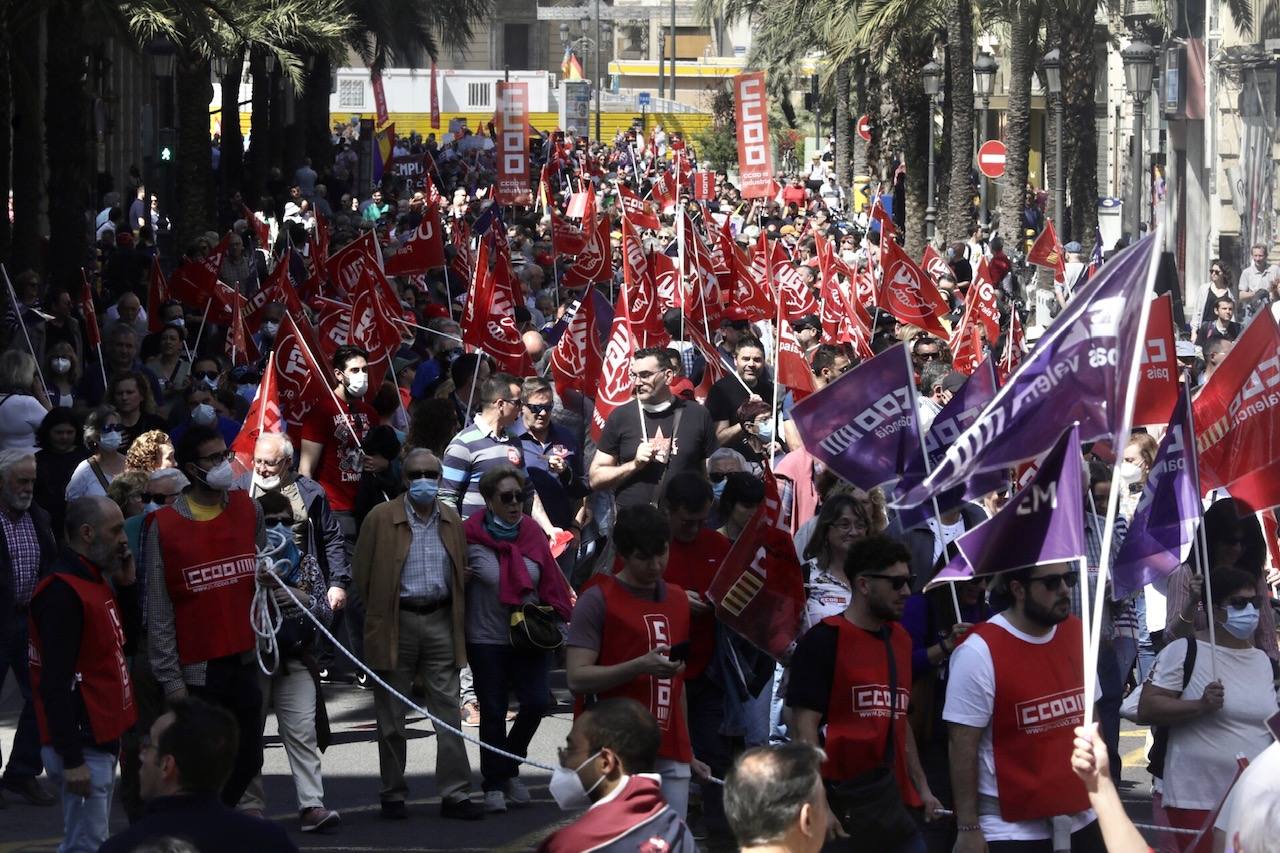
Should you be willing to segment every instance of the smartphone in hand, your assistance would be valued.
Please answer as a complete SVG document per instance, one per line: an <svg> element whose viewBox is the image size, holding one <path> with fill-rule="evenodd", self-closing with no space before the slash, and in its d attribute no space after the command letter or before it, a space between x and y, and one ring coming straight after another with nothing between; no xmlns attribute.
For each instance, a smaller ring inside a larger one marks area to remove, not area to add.
<svg viewBox="0 0 1280 853"><path fill-rule="evenodd" d="M666 656L673 662L687 662L690 649L690 641L687 640L673 645Z"/></svg>

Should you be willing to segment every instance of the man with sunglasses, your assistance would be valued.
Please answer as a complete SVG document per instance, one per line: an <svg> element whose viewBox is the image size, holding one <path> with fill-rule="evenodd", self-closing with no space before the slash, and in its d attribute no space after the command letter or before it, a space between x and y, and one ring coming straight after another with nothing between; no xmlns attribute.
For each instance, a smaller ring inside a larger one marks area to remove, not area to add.
<svg viewBox="0 0 1280 853"><path fill-rule="evenodd" d="M254 653L256 638L248 618L256 583L257 551L266 541L262 510L243 490L232 490L233 478L226 442L215 429L195 425L186 432L176 448L176 462L191 483L174 503L157 510L143 532L142 570L145 576L149 659L156 680L169 700L193 694L228 709L238 720L240 735L233 771L223 789L223 803L234 807L262 766L261 699Z"/></svg>
<svg viewBox="0 0 1280 853"><path fill-rule="evenodd" d="M836 788L884 765L887 753L902 802L916 816L930 821L941 804L932 794L919 759L907 714L911 690L912 643L908 632L899 624L915 580L909 569L910 553L900 542L878 533L854 541L844 564L853 589L849 606L843 613L824 619L805 634L793 655L786 701L792 713L791 731L796 740L821 747L820 726L826 725L825 749L827 757L822 769L838 820L845 812ZM862 838L871 827L848 825L842 829L865 844L888 853L924 851L924 841L918 832L901 832L874 838Z"/></svg>
<svg viewBox="0 0 1280 853"><path fill-rule="evenodd" d="M462 519L449 501L440 497L443 463L428 450L414 447L401 462L406 495L376 506L364 520L352 564L356 588L365 604L364 645L366 663L401 694L407 695L414 677L421 674L426 691L425 708L456 729L461 726L459 670L466 664L464 619L467 549ZM407 817L405 706L378 685L375 694L381 789L381 812L383 819L399 820ZM471 773L464 742L455 733L437 729L436 783L441 797L441 816L473 821L483 817L483 807L470 799Z"/></svg>
<svg viewBox="0 0 1280 853"><path fill-rule="evenodd" d="M957 851L1051 851L1056 821L1071 832L1071 850L1080 853L1103 853L1105 848L1084 787L1070 769L1074 727L1084 724L1082 622L1072 614L1072 592L1079 583L1079 566L1063 562L1018 569L998 576L997 584L1013 603L1006 609L972 630L951 656L944 719L949 725L952 786L958 827Z"/></svg>
<svg viewBox="0 0 1280 853"><path fill-rule="evenodd" d="M550 381L536 376L523 379L520 396L522 418L513 425L513 432L520 442L529 478L551 523L557 528L571 532L576 540L589 516L584 503L591 490L587 485L580 444L573 432L553 422L553 394ZM564 569L571 572L577 551L576 542L571 542L558 560Z"/></svg>

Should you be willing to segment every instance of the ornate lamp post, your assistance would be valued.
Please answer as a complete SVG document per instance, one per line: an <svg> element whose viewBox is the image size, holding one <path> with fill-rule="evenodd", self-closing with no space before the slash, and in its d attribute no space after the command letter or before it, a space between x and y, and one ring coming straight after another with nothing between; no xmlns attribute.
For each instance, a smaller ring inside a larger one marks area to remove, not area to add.
<svg viewBox="0 0 1280 853"><path fill-rule="evenodd" d="M929 151L928 172L927 203L925 215L926 241L933 243L936 231L935 186L936 160L934 134L934 114L936 110L938 96L941 90L944 68L935 61L930 61L922 70L923 88L930 101L930 108L928 120Z"/></svg>
<svg viewBox="0 0 1280 853"><path fill-rule="evenodd" d="M1133 143L1131 168L1132 196L1132 213L1127 218L1132 239L1137 239L1142 218L1143 179L1144 167L1143 138L1143 124L1145 104L1151 92L1154 68L1155 51L1150 44L1136 39L1120 52L1124 66L1126 87L1133 100Z"/></svg>
<svg viewBox="0 0 1280 853"><path fill-rule="evenodd" d="M978 134L980 144L985 138L987 130L987 112L989 108L989 101L994 89L996 75L999 67L995 58L989 52L981 52L974 63L975 89L981 100L981 110ZM986 176L980 174L980 200L979 223L985 229L989 227L988 210L988 182Z"/></svg>

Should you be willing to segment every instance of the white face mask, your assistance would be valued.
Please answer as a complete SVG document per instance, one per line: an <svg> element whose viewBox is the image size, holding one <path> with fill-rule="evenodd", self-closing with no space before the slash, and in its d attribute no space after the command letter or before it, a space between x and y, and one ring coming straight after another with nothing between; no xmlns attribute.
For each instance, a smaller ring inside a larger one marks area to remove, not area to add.
<svg viewBox="0 0 1280 853"><path fill-rule="evenodd" d="M263 476L256 473L253 476L254 485L260 490L265 491L272 491L280 487L281 479L280 475Z"/></svg>
<svg viewBox="0 0 1280 853"><path fill-rule="evenodd" d="M262 332L265 337L270 338L274 338L279 328L279 323L272 321L265 321L262 325Z"/></svg>
<svg viewBox="0 0 1280 853"><path fill-rule="evenodd" d="M51 360L51 366L55 374L62 375L68 373L71 368L71 359L58 357Z"/></svg>
<svg viewBox="0 0 1280 853"><path fill-rule="evenodd" d="M1140 481L1142 474L1142 469L1136 464L1127 460L1125 460L1120 463L1118 470L1119 477L1123 482L1131 484Z"/></svg>
<svg viewBox="0 0 1280 853"><path fill-rule="evenodd" d="M368 388L368 373L358 373L347 376L346 387L347 393L354 397L362 397Z"/></svg>
<svg viewBox="0 0 1280 853"><path fill-rule="evenodd" d="M604 779L604 775L599 778L590 790L585 789L578 772L600 754L599 750L574 769L557 766L547 788L562 811L569 811L590 804L589 795Z"/></svg>
<svg viewBox="0 0 1280 853"><path fill-rule="evenodd" d="M204 474L203 479L206 486L214 491L226 491L232 486L234 478L232 467L228 460L224 460Z"/></svg>
<svg viewBox="0 0 1280 853"><path fill-rule="evenodd" d="M102 449L110 451L115 451L123 444L123 435L118 431L114 431L108 432L104 431L100 433L98 444Z"/></svg>
<svg viewBox="0 0 1280 853"><path fill-rule="evenodd" d="M216 410L209 403L199 403L192 412L192 421L198 425L209 426L216 422L217 418Z"/></svg>

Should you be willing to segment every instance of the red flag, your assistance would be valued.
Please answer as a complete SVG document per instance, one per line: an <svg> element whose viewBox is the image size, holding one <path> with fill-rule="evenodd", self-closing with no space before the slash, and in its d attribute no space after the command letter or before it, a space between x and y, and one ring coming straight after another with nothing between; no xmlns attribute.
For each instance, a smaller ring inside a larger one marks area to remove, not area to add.
<svg viewBox="0 0 1280 853"><path fill-rule="evenodd" d="M380 127L388 123L389 117L383 83L380 70L371 70L371 81L375 104L375 114L377 125Z"/></svg>
<svg viewBox="0 0 1280 853"><path fill-rule="evenodd" d="M904 323L915 325L944 340L950 336L938 319L944 301L926 273L897 245L896 241L890 239L881 241L881 247L884 273L876 298L877 304Z"/></svg>
<svg viewBox="0 0 1280 853"><path fill-rule="evenodd" d="M433 59L430 69L430 126L434 129L439 129L441 125L440 107L437 84L437 64Z"/></svg>
<svg viewBox="0 0 1280 853"><path fill-rule="evenodd" d="M1032 264L1054 270L1055 281L1065 282L1065 269L1063 248L1058 239L1052 220L1046 218L1046 226L1034 243L1027 256L1027 261Z"/></svg>
<svg viewBox="0 0 1280 853"><path fill-rule="evenodd" d="M677 199L675 181L672 173L666 172L652 184L651 193L654 200L658 202L661 212L666 213L674 211Z"/></svg>
<svg viewBox="0 0 1280 853"><path fill-rule="evenodd" d="M235 305L224 344L226 353L232 365L249 363L253 359L248 350L250 343L245 331L244 312L245 299L240 293L235 293Z"/></svg>
<svg viewBox="0 0 1280 853"><path fill-rule="evenodd" d="M947 262L941 257L932 244L926 244L921 266L930 276L935 285L940 286L941 279L944 275L953 276L951 268Z"/></svg>
<svg viewBox="0 0 1280 853"><path fill-rule="evenodd" d="M883 252L885 242L892 242L896 232L896 226L892 218L884 208L878 195L872 203L870 214L871 223L880 223L880 247Z"/></svg>
<svg viewBox="0 0 1280 853"><path fill-rule="evenodd" d="M380 250L377 244L377 236L373 230L368 230L329 257L325 263L325 270L339 299L350 301L352 292L362 279L366 265L376 265Z"/></svg>
<svg viewBox="0 0 1280 853"><path fill-rule="evenodd" d="M582 230L576 228L568 222L555 211L554 207L549 207L551 223L552 241L554 255L577 255L585 250L587 239Z"/></svg>
<svg viewBox="0 0 1280 853"><path fill-rule="evenodd" d="M487 259L493 251L492 237L488 236L482 241L472 288L467 300L462 326L464 343L482 350L492 356L499 365L499 369L517 376L527 376L533 372L529 357L514 319L514 298L509 264L501 259L490 270Z"/></svg>
<svg viewBox="0 0 1280 853"><path fill-rule="evenodd" d="M159 262L158 255L153 257L151 266L147 308L148 318L148 332L154 334L160 332L165 325L161 318L163 305L170 300L169 289Z"/></svg>
<svg viewBox="0 0 1280 853"><path fill-rule="evenodd" d="M433 269L439 269L445 265L445 258L442 228L437 207L427 204L418 226L397 252L386 259L384 268L387 275L406 276L424 273Z"/></svg>
<svg viewBox="0 0 1280 853"><path fill-rule="evenodd" d="M734 78L734 94L738 160L740 177L739 184L743 198L767 197L773 179L771 147L768 126L768 113L764 71L738 74Z"/></svg>
<svg viewBox="0 0 1280 853"><path fill-rule="evenodd" d="M292 315L285 314L276 338L275 359L278 401L291 432L296 438L304 421L316 410L336 413L338 409L327 376L304 340Z"/></svg>
<svg viewBox="0 0 1280 853"><path fill-rule="evenodd" d="M1146 346L1142 356L1142 363L1132 423L1136 425L1163 425L1170 422L1179 393L1179 372L1177 363L1170 293L1165 293L1152 302L1148 321Z"/></svg>
<svg viewBox="0 0 1280 853"><path fill-rule="evenodd" d="M90 347L99 348L101 344L101 337L92 290L85 270L82 267L82 279L81 310L86 328L86 342Z"/></svg>
<svg viewBox="0 0 1280 853"><path fill-rule="evenodd" d="M654 252L649 257L649 275L653 280L659 306L662 311L675 307L684 308L683 290L680 286L676 260L665 253Z"/></svg>
<svg viewBox="0 0 1280 853"><path fill-rule="evenodd" d="M491 239L487 237L480 239L473 273L468 295L465 301L461 323L463 344L477 349L482 347L485 334L484 326L487 321L488 306L492 300L492 273L490 269Z"/></svg>
<svg viewBox="0 0 1280 853"><path fill-rule="evenodd" d="M752 274L765 283L765 293L776 292L783 301L783 319L792 320L820 313L812 292L804 282L777 240L769 240L762 231L757 241L752 261ZM770 294L768 308L776 309L776 303Z"/></svg>
<svg viewBox="0 0 1280 853"><path fill-rule="evenodd" d="M322 266L327 261L330 245L330 230L327 220L317 208L314 212L315 231L310 243L314 247L313 260L317 267Z"/></svg>
<svg viewBox="0 0 1280 853"><path fill-rule="evenodd" d="M641 347L662 345L670 340L662 321L662 308L659 301L654 280L650 273L642 241L636 228L624 218L622 222L622 257L625 295L633 334L639 339Z"/></svg>
<svg viewBox="0 0 1280 853"><path fill-rule="evenodd" d="M557 388L562 397L567 390L575 390L587 397L595 397L593 378L599 376L604 357L604 347L597 326L594 286L588 285L579 300L578 305L568 325L552 350L550 361Z"/></svg>
<svg viewBox="0 0 1280 853"><path fill-rule="evenodd" d="M352 306L348 303L331 300L321 297L317 316L316 325L318 349L312 351L322 355L325 362L330 362L338 347L349 343L350 337L351 313Z"/></svg>
<svg viewBox="0 0 1280 853"><path fill-rule="evenodd" d="M612 279L612 259L608 216L598 216L595 225L588 234L586 246L576 257L573 266L562 275L562 285L571 288L582 286L586 284L607 282Z"/></svg>
<svg viewBox="0 0 1280 853"><path fill-rule="evenodd" d="M653 210L650 204L642 199L626 185L619 183L618 189L623 215L638 227L659 230L661 226L658 216Z"/></svg>
<svg viewBox="0 0 1280 853"><path fill-rule="evenodd" d="M257 213L242 203L242 216L253 229L259 248L270 252L271 247L270 230L269 225L260 218Z"/></svg>
<svg viewBox="0 0 1280 853"><path fill-rule="evenodd" d="M391 360L401 345L400 330L394 319L399 303L385 278L376 267L367 267L365 276L353 295L350 317L348 343L360 347L368 353L369 386L376 395L391 367Z"/></svg>
<svg viewBox="0 0 1280 853"><path fill-rule="evenodd" d="M788 322L784 320L779 329L778 352L778 381L784 386L792 390L797 400L801 399L816 390L813 375L801 349L798 340Z"/></svg>
<svg viewBox="0 0 1280 853"><path fill-rule="evenodd" d="M253 470L253 459L257 441L263 433L284 433L286 425L282 416L277 385L275 353L270 352L265 369L243 425L233 441L230 448L239 467L237 474L243 474Z"/></svg>
<svg viewBox="0 0 1280 853"><path fill-rule="evenodd" d="M1270 475L1265 482L1248 479L1259 472L1275 473L1280 461L1280 381L1280 329L1271 311L1263 311L1255 317L1200 391L1193 404L1201 486L1205 490L1226 486L1235 496L1238 481L1244 480L1254 509L1280 504L1280 477Z"/></svg>
<svg viewBox="0 0 1280 853"><path fill-rule="evenodd" d="M1013 374L1027 350L1025 332L1018 314L1015 309L1011 314L1009 334L1005 342L1004 353L997 365L997 379L1001 385Z"/></svg>
<svg viewBox="0 0 1280 853"><path fill-rule="evenodd" d="M208 318L210 322L224 325L230 323L235 303L236 291L217 279L229 239L229 233L205 258L186 262L176 270L169 283L169 291L173 297L187 305L203 310L205 306L209 306Z"/></svg>
<svg viewBox="0 0 1280 853"><path fill-rule="evenodd" d="M633 382L630 375L632 359L637 346L635 337L632 331L623 294L619 294L609 335L605 348L599 376L596 383L595 405L592 413L591 426L591 440L598 442L604 426L609 416L617 407L633 403Z"/></svg>
<svg viewBox="0 0 1280 853"><path fill-rule="evenodd" d="M709 170L697 170L692 176L693 197L697 201L710 201L715 199L715 173Z"/></svg>
<svg viewBox="0 0 1280 853"><path fill-rule="evenodd" d="M780 661L798 636L802 624L804 609L803 574L791 535L771 523L766 505L762 502L722 562L708 590L708 597L715 605L717 619Z"/></svg>
<svg viewBox="0 0 1280 853"><path fill-rule="evenodd" d="M966 297L966 311L971 303L977 320L984 328L988 341L993 342L1000 336L1000 314L995 284L992 279L987 260L984 256L979 261Z"/></svg>
<svg viewBox="0 0 1280 853"><path fill-rule="evenodd" d="M966 310L963 318L949 344L953 354L953 369L968 376L974 374L984 357L980 326L975 320L972 311Z"/></svg>
<svg viewBox="0 0 1280 853"><path fill-rule="evenodd" d="M585 222L593 217L597 209L593 183L588 181L584 190L572 194L566 206L565 216L571 218L582 220L584 229L587 227Z"/></svg>

